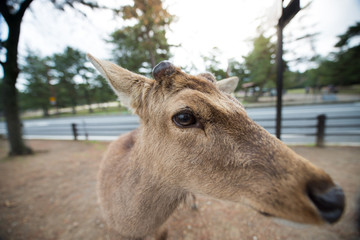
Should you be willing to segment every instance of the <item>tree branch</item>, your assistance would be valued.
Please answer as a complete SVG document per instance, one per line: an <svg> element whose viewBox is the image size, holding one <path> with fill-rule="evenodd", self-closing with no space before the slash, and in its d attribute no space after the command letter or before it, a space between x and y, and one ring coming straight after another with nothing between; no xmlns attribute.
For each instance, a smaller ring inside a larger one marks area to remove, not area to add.
<svg viewBox="0 0 360 240"><path fill-rule="evenodd" d="M7 22L8 22L10 17L10 13L7 5L5 0L1 0L3 1L0 1L0 12L3 16L6 21Z"/></svg>
<svg viewBox="0 0 360 240"><path fill-rule="evenodd" d="M22 19L23 16L26 10L32 2L34 0L25 0L20 6L20 8L16 14L17 17L21 19Z"/></svg>
<svg viewBox="0 0 360 240"><path fill-rule="evenodd" d="M102 5L100 5L96 2L94 2L86 0L66 0L60 4L57 4L57 0L51 0L51 1L58 10L65 11L65 6L69 6L71 8L75 10L79 13L86 17L86 13L75 6L80 5L82 5L91 9L100 9L111 10L115 12L118 10Z"/></svg>
<svg viewBox="0 0 360 240"><path fill-rule="evenodd" d="M102 6L95 2L89 2L84 0L80 0L77 2L92 9L108 9L112 10L111 8L104 6Z"/></svg>

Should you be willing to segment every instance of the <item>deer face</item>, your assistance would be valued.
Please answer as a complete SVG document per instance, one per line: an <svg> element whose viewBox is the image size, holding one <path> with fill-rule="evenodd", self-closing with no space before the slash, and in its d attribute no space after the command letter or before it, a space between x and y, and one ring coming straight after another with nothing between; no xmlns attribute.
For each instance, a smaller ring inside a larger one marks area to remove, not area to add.
<svg viewBox="0 0 360 240"><path fill-rule="evenodd" d="M328 175L294 152L249 118L241 104L228 94L237 86L237 78L232 78L218 82L209 74L194 76L189 75L167 62L161 63L152 70L155 81L130 72L106 61L100 61L89 55L90 60L108 80L122 101L133 109L142 119L141 135L138 140L137 154L141 154L147 169L153 173L155 178L163 179L164 183L195 193L208 195L221 199L246 203L264 215L278 217L297 222L317 224L325 222L333 223L339 219L344 209L344 195L341 189L335 185Z"/></svg>

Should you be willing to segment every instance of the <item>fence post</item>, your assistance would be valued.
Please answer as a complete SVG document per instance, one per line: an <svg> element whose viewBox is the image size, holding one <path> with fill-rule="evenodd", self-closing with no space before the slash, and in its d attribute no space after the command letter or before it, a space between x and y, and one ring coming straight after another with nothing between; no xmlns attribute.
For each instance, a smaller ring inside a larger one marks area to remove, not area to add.
<svg viewBox="0 0 360 240"><path fill-rule="evenodd" d="M319 147L323 147L324 145L325 129L326 115L322 114L317 116L317 129L316 142L316 146Z"/></svg>
<svg viewBox="0 0 360 240"><path fill-rule="evenodd" d="M77 131L77 127L76 123L72 123L71 126L72 126L72 130L75 142L77 139L78 134Z"/></svg>

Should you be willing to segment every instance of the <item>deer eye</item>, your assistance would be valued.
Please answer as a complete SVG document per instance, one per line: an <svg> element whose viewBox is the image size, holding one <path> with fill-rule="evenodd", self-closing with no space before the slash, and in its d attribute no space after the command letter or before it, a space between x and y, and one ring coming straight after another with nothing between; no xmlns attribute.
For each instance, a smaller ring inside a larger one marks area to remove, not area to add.
<svg viewBox="0 0 360 240"><path fill-rule="evenodd" d="M188 111L183 111L185 112L181 112L175 115L174 115L172 119L175 124L180 127L196 127L197 123L197 119L196 118L192 113Z"/></svg>

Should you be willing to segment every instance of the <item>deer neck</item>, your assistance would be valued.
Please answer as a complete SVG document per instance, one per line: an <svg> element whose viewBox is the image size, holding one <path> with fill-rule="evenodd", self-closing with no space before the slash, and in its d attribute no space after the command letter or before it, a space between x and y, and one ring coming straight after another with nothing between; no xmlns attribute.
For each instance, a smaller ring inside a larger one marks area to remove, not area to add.
<svg viewBox="0 0 360 240"><path fill-rule="evenodd" d="M150 229L155 229L162 224L185 198L187 193L184 189L172 185L167 179L159 170L155 153L149 150L149 144L144 142L142 136L143 132L141 126L136 133L133 146L129 153L129 158L127 162L128 166L126 166L127 170L123 181L127 183L126 185L122 186L122 193L127 192L126 196L123 201L126 211L122 211L128 214L129 219L137 219L135 224L138 226L143 226ZM148 230L144 229L144 233Z"/></svg>

